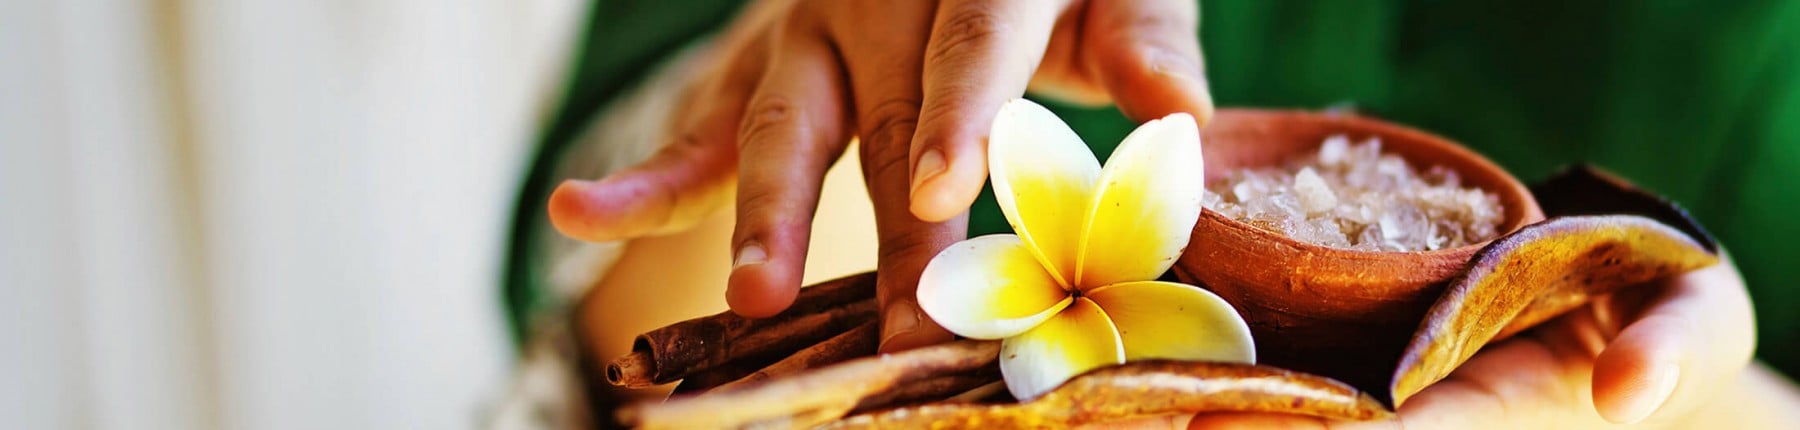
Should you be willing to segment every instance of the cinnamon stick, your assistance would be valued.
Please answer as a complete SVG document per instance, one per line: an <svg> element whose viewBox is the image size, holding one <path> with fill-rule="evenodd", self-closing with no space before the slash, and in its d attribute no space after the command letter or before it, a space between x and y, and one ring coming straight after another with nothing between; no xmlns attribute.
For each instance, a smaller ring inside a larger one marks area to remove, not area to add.
<svg viewBox="0 0 1800 430"><path fill-rule="evenodd" d="M674 398L662 403L639 403L620 410L618 418L626 425L641 426L646 429L671 428L712 428L741 427L764 423L782 423L787 426L805 426L840 418L864 400L899 388L904 384L926 379L936 375L960 373L992 365L997 359L1000 342L966 340L898 353L862 358L738 389L711 392L702 395Z"/></svg>
<svg viewBox="0 0 1800 430"><path fill-rule="evenodd" d="M946 400L1001 381L997 367L990 366L978 369L974 372L937 376L905 384L890 391L864 399L849 415L927 402ZM978 397L967 401L978 400Z"/></svg>
<svg viewBox="0 0 1800 430"><path fill-rule="evenodd" d="M682 378L672 391L671 395L683 395L703 393L725 384L741 379L769 364L759 362L752 364L753 360L742 360L718 366L703 371L690 374Z"/></svg>
<svg viewBox="0 0 1800 430"><path fill-rule="evenodd" d="M789 357L717 388L722 390L740 388L773 378L780 377L876 353L879 340L879 328L876 322L872 320L818 344L800 351Z"/></svg>
<svg viewBox="0 0 1800 430"><path fill-rule="evenodd" d="M814 344L858 325L875 319L877 312L874 296L875 277L873 271L824 282L803 289L792 306L786 311L773 317L761 319L744 318L729 311L681 322L642 334L634 343L632 353L614 360L605 371L609 383L634 388L668 383L719 365L746 358L777 355Z"/></svg>

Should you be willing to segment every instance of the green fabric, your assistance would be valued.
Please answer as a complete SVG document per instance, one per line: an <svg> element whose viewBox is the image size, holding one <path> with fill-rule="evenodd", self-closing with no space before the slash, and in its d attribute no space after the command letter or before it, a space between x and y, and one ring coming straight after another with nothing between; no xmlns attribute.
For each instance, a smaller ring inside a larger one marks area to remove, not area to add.
<svg viewBox="0 0 1800 430"><path fill-rule="evenodd" d="M1580 160L1599 164L1683 204L1724 241L1746 276L1756 305L1761 357L1793 375L1800 367L1800 291L1789 287L1800 279L1786 264L1799 254L1800 225L1788 219L1800 206L1791 189L1800 182L1800 1L1641 1L1624 2L1377 0L1346 1L1206 0L1201 34L1214 99L1223 106L1320 108L1342 106L1435 132L1472 146L1528 181L1544 177L1555 168ZM598 36L614 22L598 13L566 108L544 140L545 148L557 148L568 136L566 129L603 100L582 90L631 80L625 73L585 65L639 65L645 46L672 47L643 36L629 43ZM1104 156L1133 125L1112 109L1083 110L1052 106ZM1007 231L989 193L972 210L971 233ZM524 193L521 225L540 223L544 182L537 182ZM719 16L696 4L665 6L693 15ZM693 23L685 15L667 14L662 19ZM649 11L648 2L627 2Z"/></svg>

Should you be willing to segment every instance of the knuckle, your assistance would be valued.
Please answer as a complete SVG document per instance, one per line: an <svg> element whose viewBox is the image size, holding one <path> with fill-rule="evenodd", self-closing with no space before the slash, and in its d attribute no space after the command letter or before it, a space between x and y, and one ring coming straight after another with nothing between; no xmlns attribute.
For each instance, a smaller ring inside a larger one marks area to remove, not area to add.
<svg viewBox="0 0 1800 430"><path fill-rule="evenodd" d="M696 131L689 130L680 132L675 136L673 141L666 148L667 151L681 155L688 156L693 156L702 155L707 149L707 141Z"/></svg>
<svg viewBox="0 0 1800 430"><path fill-rule="evenodd" d="M1199 26L1199 5L1195 2L1167 2L1152 8L1144 8L1120 14L1111 14L1112 18L1108 20L1107 24L1128 33L1151 35L1167 35L1194 34Z"/></svg>
<svg viewBox="0 0 1800 430"><path fill-rule="evenodd" d="M971 51L978 51L984 47L995 45L997 40L1007 32L1007 25L991 7L976 2L968 6L952 12L939 29L927 55L928 63L939 63L954 62L967 57Z"/></svg>
<svg viewBox="0 0 1800 430"><path fill-rule="evenodd" d="M864 143L861 150L865 173L868 178L909 178L910 144L918 124L919 102L908 99L895 99L880 103L865 116Z"/></svg>
<svg viewBox="0 0 1800 430"><path fill-rule="evenodd" d="M1108 78L1115 84L1132 84L1147 80L1161 79L1169 75L1182 76L1197 76L1201 74L1201 66L1197 56L1167 40L1161 39L1139 39L1121 46L1127 47L1116 52L1107 63L1114 71Z"/></svg>
<svg viewBox="0 0 1800 430"><path fill-rule="evenodd" d="M919 114L919 123L924 125L921 130L915 130L921 140L926 140L930 143L941 143L949 139L948 130L970 121L966 119L969 115L968 108L973 100L965 95L971 91L965 91L960 88L954 88L949 91L947 96L938 98L926 106Z"/></svg>
<svg viewBox="0 0 1800 430"><path fill-rule="evenodd" d="M921 260L928 259L938 251L936 244L925 235L917 234L913 232L885 232L879 236L878 255L882 265L910 263L914 259Z"/></svg>
<svg viewBox="0 0 1800 430"><path fill-rule="evenodd" d="M1178 15L1147 13L1128 17L1121 27L1127 31L1123 33L1146 36L1151 35L1172 35L1192 32L1193 28L1186 20Z"/></svg>
<svg viewBox="0 0 1800 430"><path fill-rule="evenodd" d="M881 272L909 275L915 282L918 275L942 249L959 240L962 236L960 232L941 229L934 225L912 224L910 228L883 229L879 236L877 270Z"/></svg>
<svg viewBox="0 0 1800 430"><path fill-rule="evenodd" d="M746 110L739 132L739 145L748 146L760 139L767 138L785 128L793 126L798 116L798 106L788 98L779 96L761 96L753 100Z"/></svg>
<svg viewBox="0 0 1800 430"><path fill-rule="evenodd" d="M906 145L871 145L862 146L862 156L866 178L870 178L870 187L876 187L878 182L875 178L898 178L902 179L892 183L903 184L909 183L906 179L910 178L910 166L909 151Z"/></svg>
<svg viewBox="0 0 1800 430"><path fill-rule="evenodd" d="M864 121L867 125L864 138L870 145L890 146L897 145L905 146L911 139L919 118L920 104L916 100L906 99L892 99L878 104L867 113Z"/></svg>
<svg viewBox="0 0 1800 430"><path fill-rule="evenodd" d="M1172 68L1176 71L1198 70L1197 24L1183 14L1156 14L1146 13L1122 17L1113 23L1113 30L1104 32L1105 43L1099 46L1116 47L1102 50L1104 60L1117 66L1142 67L1145 72Z"/></svg>
<svg viewBox="0 0 1800 430"><path fill-rule="evenodd" d="M782 20L780 28L785 37L796 35L807 34L816 32L818 24L826 18L824 15L832 8L829 0L802 0L794 2Z"/></svg>

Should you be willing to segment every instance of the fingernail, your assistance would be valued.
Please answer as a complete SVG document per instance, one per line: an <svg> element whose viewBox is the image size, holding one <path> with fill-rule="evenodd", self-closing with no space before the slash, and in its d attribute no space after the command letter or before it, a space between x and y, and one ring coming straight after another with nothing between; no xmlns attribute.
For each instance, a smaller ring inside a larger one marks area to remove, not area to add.
<svg viewBox="0 0 1800 430"><path fill-rule="evenodd" d="M884 346L894 339L903 337L918 329L919 323L919 318L917 307L909 304L895 304L888 306L885 312L882 330L884 334L881 342Z"/></svg>
<svg viewBox="0 0 1800 430"><path fill-rule="evenodd" d="M1655 371L1650 389L1626 408L1626 420L1624 424L1637 423L1647 418L1669 400L1680 379L1680 369L1678 365L1670 364L1665 364Z"/></svg>
<svg viewBox="0 0 1800 430"><path fill-rule="evenodd" d="M916 193L920 185L925 181L941 173L946 167L946 162L942 152L934 148L932 149L927 149L920 157L914 170L912 178L911 191Z"/></svg>
<svg viewBox="0 0 1800 430"><path fill-rule="evenodd" d="M768 257L765 249L758 242L749 242L738 249L733 261L733 269L749 265L760 264L766 262Z"/></svg>

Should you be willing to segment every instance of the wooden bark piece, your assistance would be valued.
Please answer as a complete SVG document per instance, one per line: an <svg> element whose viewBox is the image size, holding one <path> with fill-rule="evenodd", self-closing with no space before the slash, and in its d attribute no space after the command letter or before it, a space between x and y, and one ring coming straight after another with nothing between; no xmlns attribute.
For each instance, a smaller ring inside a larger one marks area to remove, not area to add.
<svg viewBox="0 0 1800 430"><path fill-rule="evenodd" d="M1491 341L1499 340L1588 302L1592 296L1714 264L1718 257L1682 231L1648 218L1632 215L1565 216L1529 226L1486 247L1473 258L1467 272L1451 281L1443 296L1432 306L1402 357L1390 388L1392 403L1396 408L1411 396L1443 378Z"/></svg>
<svg viewBox="0 0 1800 430"><path fill-rule="evenodd" d="M906 384L888 392L865 399L854 409L847 414L853 414L889 409L929 402L967 402L977 399L959 400L954 397L991 385L999 391L1005 391L997 366L989 366L967 373L937 376Z"/></svg>
<svg viewBox="0 0 1800 430"><path fill-rule="evenodd" d="M873 271L825 282L803 289L791 308L774 317L759 319L741 317L729 311L681 322L645 333L634 342L632 354L618 359L607 366L606 375L609 383L634 388L663 384L737 360L785 356L874 319L877 313L875 301L875 276Z"/></svg>
<svg viewBox="0 0 1800 430"><path fill-rule="evenodd" d="M1066 428L1079 425L1166 414L1189 414L1218 411L1287 413L1348 420L1369 420L1392 416L1380 402L1346 384L1322 377L1265 366L1237 364L1154 360L1135 362L1095 370L1077 377L1041 397L1025 403L984 404L930 404L850 417L825 427L843 429L886 428Z"/></svg>
<svg viewBox="0 0 1800 430"><path fill-rule="evenodd" d="M850 330L811 347L800 351L785 359L717 388L721 390L739 388L774 378L795 374L811 369L833 364L854 358L871 355L876 352L879 340L879 330L875 321L868 321Z"/></svg>
<svg viewBox="0 0 1800 430"><path fill-rule="evenodd" d="M683 377L670 393L673 396L696 394L707 392L718 387L746 377L760 368L756 365L745 365L741 361L727 364L716 366L701 372L693 373Z"/></svg>
<svg viewBox="0 0 1800 430"><path fill-rule="evenodd" d="M619 411L618 418L625 424L650 429L662 429L769 427L785 428L810 426L842 417L864 400L901 388L903 384L929 379L935 376L960 373L992 365L997 360L999 341L960 341L893 354L886 354L854 360L738 389L717 391L695 396L674 398L662 403L635 404Z"/></svg>

